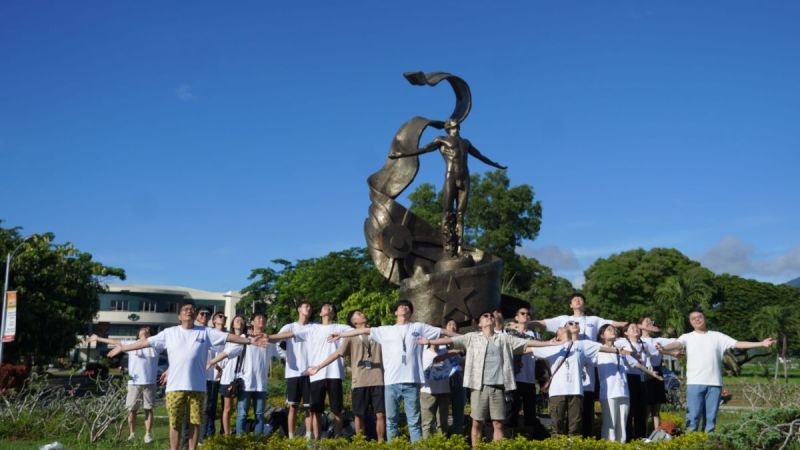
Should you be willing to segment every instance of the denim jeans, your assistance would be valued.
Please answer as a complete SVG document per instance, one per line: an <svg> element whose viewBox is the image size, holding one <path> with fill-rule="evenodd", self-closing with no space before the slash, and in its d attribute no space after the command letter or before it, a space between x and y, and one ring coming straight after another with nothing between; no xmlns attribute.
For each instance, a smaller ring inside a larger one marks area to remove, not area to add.
<svg viewBox="0 0 800 450"><path fill-rule="evenodd" d="M408 424L409 433L411 442L415 442L420 440L422 436L421 416L420 407L420 389L418 384L410 383L401 383L385 385L385 398L387 429L387 440L389 441L398 435L398 419L401 399L403 401Z"/></svg>
<svg viewBox="0 0 800 450"><path fill-rule="evenodd" d="M264 411L266 399L266 392L246 391L240 394L238 402L237 411L236 431L237 435L243 435L245 423L251 400L254 402L255 424L254 434L264 434L265 430L264 423Z"/></svg>
<svg viewBox="0 0 800 450"><path fill-rule="evenodd" d="M720 402L721 390L721 386L697 385L687 385L687 408L686 425L687 431L698 431L700 427L700 420L704 416L705 421L704 432L711 432L715 430L717 414Z"/></svg>

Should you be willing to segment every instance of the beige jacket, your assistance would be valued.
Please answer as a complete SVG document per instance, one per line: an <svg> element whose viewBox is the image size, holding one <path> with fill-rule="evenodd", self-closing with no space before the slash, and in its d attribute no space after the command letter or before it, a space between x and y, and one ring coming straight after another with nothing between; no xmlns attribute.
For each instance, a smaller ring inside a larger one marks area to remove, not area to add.
<svg viewBox="0 0 800 450"><path fill-rule="evenodd" d="M501 347L503 358L503 365L502 370L505 390L516 390L516 385L513 367L513 354L521 354L525 351L528 341L524 339L505 334L496 334L492 337L485 337L482 332L472 332L464 335L452 337L453 345L458 348L466 350L466 358L463 387L480 390L483 385L483 375L485 358L489 339L497 339Z"/></svg>

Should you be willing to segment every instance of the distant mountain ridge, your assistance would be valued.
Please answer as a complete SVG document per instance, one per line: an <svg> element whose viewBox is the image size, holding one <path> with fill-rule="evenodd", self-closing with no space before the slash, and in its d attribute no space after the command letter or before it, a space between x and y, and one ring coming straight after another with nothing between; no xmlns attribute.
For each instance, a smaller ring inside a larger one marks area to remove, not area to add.
<svg viewBox="0 0 800 450"><path fill-rule="evenodd" d="M791 286L796 288L800 288L800 277L795 279L794 279L786 283L787 284Z"/></svg>

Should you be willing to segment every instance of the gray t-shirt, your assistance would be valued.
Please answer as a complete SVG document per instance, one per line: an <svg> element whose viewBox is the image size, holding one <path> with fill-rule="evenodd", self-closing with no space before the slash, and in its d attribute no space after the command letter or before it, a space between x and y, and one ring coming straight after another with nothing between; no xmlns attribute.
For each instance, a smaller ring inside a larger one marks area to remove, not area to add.
<svg viewBox="0 0 800 450"><path fill-rule="evenodd" d="M497 341L498 335L496 334L491 338L489 338L484 362L483 385L504 385L503 372L503 354L501 350L501 347Z"/></svg>

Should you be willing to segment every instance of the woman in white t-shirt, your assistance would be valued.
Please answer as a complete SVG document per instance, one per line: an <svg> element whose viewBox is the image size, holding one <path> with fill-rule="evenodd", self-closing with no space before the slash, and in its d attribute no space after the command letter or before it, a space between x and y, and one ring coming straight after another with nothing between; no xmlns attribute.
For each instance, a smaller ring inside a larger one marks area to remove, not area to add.
<svg viewBox="0 0 800 450"><path fill-rule="evenodd" d="M230 384L236 378L241 377L241 368L242 364L237 364L240 356L245 346L233 343L226 343L224 350L213 359L208 362L209 367L217 366L218 368L222 368L222 374L220 380L220 395L223 400L223 408L221 422L222 429L225 435L231 435L230 421L232 410L232 406L236 400L230 391ZM230 323L230 327L231 333L241 336L245 336L246 330L246 323L245 318L241 315L235 315ZM240 366L238 374L236 371L236 365Z"/></svg>
<svg viewBox="0 0 800 450"><path fill-rule="evenodd" d="M661 354L656 347L656 344L663 346L677 341L673 338L652 337L650 332L658 332L654 322L650 316L644 316L638 320L641 335L641 340L645 344L650 357L653 371L663 376L662 362L663 358ZM666 396L663 378L661 380L650 377L646 380L647 402L647 406L648 412L653 421L654 430L658 428L660 424L660 414L661 404L666 403Z"/></svg>
<svg viewBox="0 0 800 450"><path fill-rule="evenodd" d="M629 392L626 372L630 366L628 358L617 353L598 353L595 359L598 375L600 401L602 412L601 439L619 442L626 442L626 426L629 410ZM598 342L613 347L618 335L617 330L613 325L607 324L600 327L597 338Z"/></svg>

